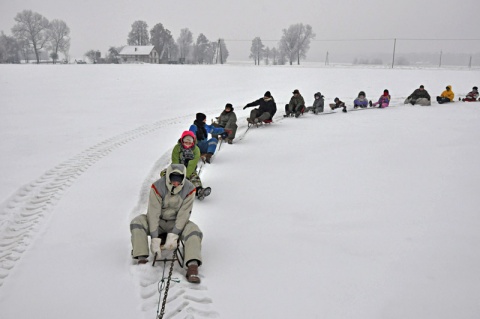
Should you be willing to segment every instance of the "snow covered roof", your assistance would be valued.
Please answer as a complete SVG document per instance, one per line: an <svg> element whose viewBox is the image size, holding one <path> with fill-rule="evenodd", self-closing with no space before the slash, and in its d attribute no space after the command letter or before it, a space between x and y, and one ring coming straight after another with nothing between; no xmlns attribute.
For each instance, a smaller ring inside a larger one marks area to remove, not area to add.
<svg viewBox="0 0 480 319"><path fill-rule="evenodd" d="M120 55L149 55L154 48L153 44L149 46L125 46L121 51L119 54Z"/></svg>

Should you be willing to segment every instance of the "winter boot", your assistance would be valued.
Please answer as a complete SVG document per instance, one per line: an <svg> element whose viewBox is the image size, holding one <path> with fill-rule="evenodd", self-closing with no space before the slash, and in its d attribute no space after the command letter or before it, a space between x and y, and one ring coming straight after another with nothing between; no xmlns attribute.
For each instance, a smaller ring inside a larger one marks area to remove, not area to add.
<svg viewBox="0 0 480 319"><path fill-rule="evenodd" d="M372 106L372 101L370 99L369 104L369 106L372 107L373 105Z"/></svg>
<svg viewBox="0 0 480 319"><path fill-rule="evenodd" d="M187 268L186 277L188 282L189 281L191 283L196 283L197 285L201 281L199 276L198 275L198 265L189 265Z"/></svg>
<svg viewBox="0 0 480 319"><path fill-rule="evenodd" d="M197 197L199 200L203 200L205 197L209 196L211 192L211 188L209 187L205 187L207 188L199 188L197 191Z"/></svg>
<svg viewBox="0 0 480 319"><path fill-rule="evenodd" d="M137 260L139 260L136 262L140 265L141 264L146 264L148 261L147 257L149 256L139 256Z"/></svg>
<svg viewBox="0 0 480 319"><path fill-rule="evenodd" d="M253 124L253 121L249 118L247 118L247 122L250 124Z"/></svg>
<svg viewBox="0 0 480 319"><path fill-rule="evenodd" d="M211 153L207 153L205 158L205 162L211 164L213 154Z"/></svg>
<svg viewBox="0 0 480 319"><path fill-rule="evenodd" d="M233 144L233 139L230 139L230 137L227 141L228 144Z"/></svg>

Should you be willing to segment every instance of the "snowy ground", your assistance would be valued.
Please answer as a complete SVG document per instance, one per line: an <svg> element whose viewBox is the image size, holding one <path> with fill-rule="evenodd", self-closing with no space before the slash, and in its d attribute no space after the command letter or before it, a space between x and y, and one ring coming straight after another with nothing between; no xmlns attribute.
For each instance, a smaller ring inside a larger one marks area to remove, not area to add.
<svg viewBox="0 0 480 319"><path fill-rule="evenodd" d="M177 265L173 275L181 280L171 285L165 318L392 318L478 318L480 314L480 226L478 186L480 182L480 103L456 103L426 107L403 105L403 99L422 83L433 97L440 94L446 85L452 85L458 97L466 94L479 80L480 70L398 69L299 66L259 67L240 65L200 66L132 65L0 65L0 177L0 318L155 318L159 296L156 286L163 268L131 265L129 223L133 217L145 211L147 190L169 160L171 148L199 111L216 117L227 102L234 103L240 126L234 145L223 145L214 162L203 170L202 179L214 192L203 202L196 201L192 218L204 231L202 281L197 287L184 281L184 272ZM388 87L393 99L390 108L283 119L281 110L296 88L311 105L314 92L321 91L331 103L336 95L351 105L358 91L364 90L370 99L376 99ZM245 119L249 112L240 107L260 97L270 89L280 109L273 125L246 130Z"/></svg>

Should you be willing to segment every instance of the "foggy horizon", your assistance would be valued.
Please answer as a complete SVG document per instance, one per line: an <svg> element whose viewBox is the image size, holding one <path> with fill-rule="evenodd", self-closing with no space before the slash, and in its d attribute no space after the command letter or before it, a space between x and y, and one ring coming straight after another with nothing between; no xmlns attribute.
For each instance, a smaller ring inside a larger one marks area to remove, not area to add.
<svg viewBox="0 0 480 319"><path fill-rule="evenodd" d="M325 61L327 51L333 64L340 56L367 57L387 56L392 54L394 43L393 39L397 39L395 50L397 54L424 53L433 54L442 52L445 56L458 53L473 55L480 53L480 38L477 34L480 24L474 0L463 0L451 5L442 5L432 0L421 1L407 0L400 3L375 0L352 3L342 0L331 3L313 3L305 0L300 0L293 3L278 3L272 0L260 1L247 1L228 3L217 0L207 0L200 3L191 3L184 1L165 3L149 0L139 3L132 1L103 1L99 3L89 0L82 3L53 0L38 2L31 0L8 2L0 0L0 31L12 36L11 28L15 25L14 16L25 9L39 13L49 20L58 19L65 21L71 31L70 59L82 59L88 50L99 50L103 57L111 45L117 47L127 45L127 38L133 22L140 20L147 22L149 31L155 24L160 23L171 32L175 41L178 37L181 29L187 28L193 33L194 41L201 32L212 42L223 38L230 54L227 61L248 61L252 39L259 36L265 46L276 48L284 30L293 24L300 23L311 25L316 36L312 41L305 61Z"/></svg>

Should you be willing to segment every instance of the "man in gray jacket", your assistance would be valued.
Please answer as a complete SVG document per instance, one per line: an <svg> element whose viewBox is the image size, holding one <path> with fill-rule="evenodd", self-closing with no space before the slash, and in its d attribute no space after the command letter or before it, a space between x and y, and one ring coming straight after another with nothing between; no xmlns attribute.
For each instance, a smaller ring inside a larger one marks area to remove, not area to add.
<svg viewBox="0 0 480 319"><path fill-rule="evenodd" d="M166 175L152 184L150 191L147 215L143 214L134 218L130 224L132 247L133 247L132 256L137 259L139 264L145 264L149 255L148 242L148 236L151 237L150 251L160 259L162 249L173 250L177 248L179 235L184 242L184 253L187 269L187 281L194 283L199 283L198 268L202 264L201 251L201 242L203 235L197 225L190 220L196 190L193 184L186 179L186 167L181 164L171 164L167 169ZM161 234L166 235L166 242L162 245Z"/></svg>

